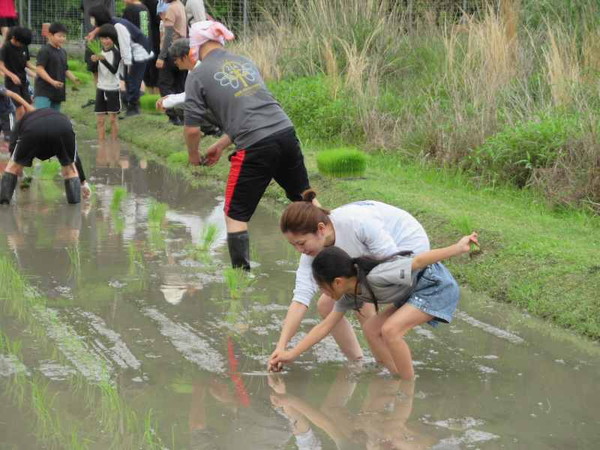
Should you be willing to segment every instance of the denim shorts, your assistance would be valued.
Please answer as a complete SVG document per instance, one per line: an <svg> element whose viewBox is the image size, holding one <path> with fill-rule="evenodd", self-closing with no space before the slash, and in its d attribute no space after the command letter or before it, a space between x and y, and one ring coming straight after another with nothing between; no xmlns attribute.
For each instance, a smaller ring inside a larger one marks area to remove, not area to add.
<svg viewBox="0 0 600 450"><path fill-rule="evenodd" d="M434 317L433 319L428 322L431 326L437 327L440 322L449 323L452 319L457 306L460 295L460 290L458 284L445 266L438 262L427 267L418 275L414 291L407 299L394 304L398 308L405 304L409 304L422 311Z"/></svg>

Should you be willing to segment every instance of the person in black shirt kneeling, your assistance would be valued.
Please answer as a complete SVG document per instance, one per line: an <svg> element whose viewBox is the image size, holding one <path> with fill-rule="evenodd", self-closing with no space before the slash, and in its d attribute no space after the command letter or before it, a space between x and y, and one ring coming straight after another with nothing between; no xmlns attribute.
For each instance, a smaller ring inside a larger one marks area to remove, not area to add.
<svg viewBox="0 0 600 450"><path fill-rule="evenodd" d="M17 177L22 173L23 167L31 167L34 158L46 160L56 155L61 165L67 200L70 204L80 203L81 197L88 198L91 194L77 150L76 137L71 123L67 116L52 109L46 108L27 113L17 124L12 134L10 146L11 159L7 165L0 183L0 204L9 204L17 184Z"/></svg>

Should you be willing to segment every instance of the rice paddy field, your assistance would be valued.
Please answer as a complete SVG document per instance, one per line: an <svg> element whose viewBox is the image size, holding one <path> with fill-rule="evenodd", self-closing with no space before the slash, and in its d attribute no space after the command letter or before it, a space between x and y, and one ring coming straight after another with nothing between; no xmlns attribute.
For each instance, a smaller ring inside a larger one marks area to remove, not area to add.
<svg viewBox="0 0 600 450"><path fill-rule="evenodd" d="M329 337L280 375L268 374L265 368L290 301L298 255L279 234L277 214L260 206L250 226L253 268L251 276L230 269L226 246L221 192L189 187L179 176L141 157L133 148L119 142L98 143L90 139L79 146L95 189L91 201L77 206L66 204L57 168L48 163L33 170L30 186L18 190L13 206L0 208L0 449L274 449L310 448L497 449L596 448L600 435L600 405L597 399L600 359L599 345L552 327L520 311L464 289L455 322L439 329L419 327L407 338L412 349L418 378L413 383L396 380L376 366L368 353L363 364L348 364ZM314 306L303 324L301 336L318 321ZM469 223L456 223L457 227L469 228Z"/></svg>

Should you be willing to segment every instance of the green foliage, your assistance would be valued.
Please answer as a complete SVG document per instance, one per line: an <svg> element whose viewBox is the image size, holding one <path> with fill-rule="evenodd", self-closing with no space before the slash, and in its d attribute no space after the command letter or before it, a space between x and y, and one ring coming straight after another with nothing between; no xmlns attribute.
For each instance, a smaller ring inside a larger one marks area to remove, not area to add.
<svg viewBox="0 0 600 450"><path fill-rule="evenodd" d="M68 63L68 70L72 71L81 72L86 71L86 65L84 61L80 60L73 59L69 59L67 65Z"/></svg>
<svg viewBox="0 0 600 450"><path fill-rule="evenodd" d="M255 282L255 278L249 273L241 269L228 268L224 270L224 279L232 299L239 299L245 290L247 289Z"/></svg>
<svg viewBox="0 0 600 450"><path fill-rule="evenodd" d="M558 114L544 116L537 120L525 122L516 126L508 126L498 133L490 137L467 158L467 165L475 172L481 174L487 179L493 182L500 181L507 181L522 187L526 185L534 169L550 167L564 149L569 140L576 137L581 132L577 117Z"/></svg>
<svg viewBox="0 0 600 450"><path fill-rule="evenodd" d="M269 88L275 97L279 101L301 135L305 137L317 140L326 140L339 135L356 135L357 131L354 122L357 110L349 98L345 97L342 92L338 93L337 97L333 95L334 89L329 80L323 76L307 77L269 83Z"/></svg>
<svg viewBox="0 0 600 450"><path fill-rule="evenodd" d="M157 94L145 94L140 97L140 105L141 109L147 112L155 114L163 114L155 108L156 103L161 97Z"/></svg>
<svg viewBox="0 0 600 450"><path fill-rule="evenodd" d="M53 180L60 175L61 166L59 162L55 159L49 159L41 162L39 172L39 179L44 180Z"/></svg>
<svg viewBox="0 0 600 450"><path fill-rule="evenodd" d="M148 219L148 223L149 227L158 229L163 226L168 209L168 205L157 201L153 199L150 202L147 215Z"/></svg>
<svg viewBox="0 0 600 450"><path fill-rule="evenodd" d="M185 151L180 151L173 153L172 153L167 157L167 161L170 166L186 166L188 163L188 152L184 150Z"/></svg>
<svg viewBox="0 0 600 450"><path fill-rule="evenodd" d="M366 170L367 160L367 155L357 149L351 148L339 148L335 149L322 151L317 154L317 166L320 172L327 175L337 177L355 177L362 176Z"/></svg>
<svg viewBox="0 0 600 450"><path fill-rule="evenodd" d="M126 198L127 194L127 190L123 187L116 187L113 193L113 195L111 203L111 210L114 211L119 211L121 207L122 201Z"/></svg>
<svg viewBox="0 0 600 450"><path fill-rule="evenodd" d="M91 73L82 71L72 71L73 75L80 81L81 85L85 86L91 83L93 79L93 75Z"/></svg>
<svg viewBox="0 0 600 450"><path fill-rule="evenodd" d="M88 42L87 47L94 55L99 56L100 56L103 50L102 46L99 40L95 39Z"/></svg>

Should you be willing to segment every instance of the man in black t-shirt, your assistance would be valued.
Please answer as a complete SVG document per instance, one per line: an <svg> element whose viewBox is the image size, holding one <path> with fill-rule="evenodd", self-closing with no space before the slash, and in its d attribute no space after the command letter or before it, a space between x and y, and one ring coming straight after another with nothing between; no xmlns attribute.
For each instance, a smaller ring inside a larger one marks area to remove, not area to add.
<svg viewBox="0 0 600 450"><path fill-rule="evenodd" d="M5 87L9 90L17 94L31 104L31 98L26 69L28 68L35 71L35 66L29 62L29 53L28 46L31 42L32 38L32 31L23 27L14 27L11 31L9 40L4 44L0 50L0 71L4 73L5 77ZM21 104L14 102L17 109L16 116L18 121L25 113L25 109Z"/></svg>
<svg viewBox="0 0 600 450"><path fill-rule="evenodd" d="M64 115L57 111L47 108L27 113L17 124L12 134L10 146L11 158L7 165L0 183L0 204L9 204L17 184L17 177L21 174L24 167L30 167L34 159L46 160L56 155L61 165L67 199L68 203L80 203L82 194L85 199L91 194L77 150L76 138L70 120Z"/></svg>

